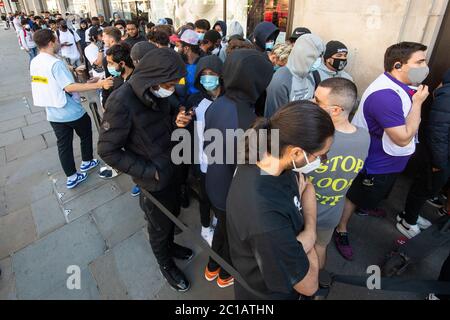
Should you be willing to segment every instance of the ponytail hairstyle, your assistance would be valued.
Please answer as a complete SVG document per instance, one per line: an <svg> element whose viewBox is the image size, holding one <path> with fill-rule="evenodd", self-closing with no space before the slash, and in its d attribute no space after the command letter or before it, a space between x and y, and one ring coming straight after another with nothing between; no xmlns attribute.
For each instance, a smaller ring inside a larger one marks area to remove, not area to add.
<svg viewBox="0 0 450 320"><path fill-rule="evenodd" d="M279 109L270 119L264 118L258 118L253 125L251 129L252 133L246 134L245 141L245 159L247 164L256 157L250 157L257 152L256 160L260 162L266 152L281 159L288 146L299 147L311 154L323 149L328 138L334 135L335 129L331 118L328 113L321 108L315 103L304 100L302 101L294 101Z"/></svg>

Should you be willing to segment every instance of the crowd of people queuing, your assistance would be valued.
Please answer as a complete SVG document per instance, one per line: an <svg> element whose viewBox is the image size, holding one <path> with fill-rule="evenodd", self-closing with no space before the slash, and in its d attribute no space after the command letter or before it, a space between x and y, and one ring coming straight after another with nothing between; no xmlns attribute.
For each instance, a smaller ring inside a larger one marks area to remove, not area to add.
<svg viewBox="0 0 450 320"><path fill-rule="evenodd" d="M417 146L427 150L424 155L428 160L410 190L404 212L398 213L396 229L410 239L432 224L419 214L427 200L447 213L446 204L439 202L438 196L445 188L450 175L450 70L445 73L440 87L435 91L429 121L422 123L424 137L417 138L423 105L429 94L428 87L422 84L429 74L426 56L427 46L418 43L404 42L389 46L384 55L384 71L363 94L358 108L358 89L346 69L350 51L344 43L334 40L327 43L307 28L296 28L287 41L279 41L279 29L271 22L261 22L247 38L239 22L216 21L213 25L204 19L175 28L170 17L148 24L122 20L117 14L109 24L102 16L81 20L76 30L63 16L44 12L42 16L17 14L10 17L22 47L29 54L34 105L46 108L47 116L55 132L60 160L67 178L67 188L74 188L89 177L87 173L101 163L93 156L91 119L82 106L79 92L97 90L103 111L97 152L106 165L99 170L100 178L111 179L121 173L131 176L136 185L131 192L133 196L140 195L140 205L147 219L150 243L163 275L174 289L185 293L190 287L190 282L173 259L190 260L194 252L174 242L175 226L140 190L144 188L177 217L181 207L189 207L192 190L187 177L192 174L197 180L201 235L222 258L236 269L253 289L273 299L298 299L302 296L313 296L318 288L318 273L325 267L327 247L332 241L344 259L353 260L354 255L347 224L353 214L382 217L387 214L380 204L389 195L397 178L405 169ZM224 140L215 152L225 158L212 161L207 151L213 142L206 134L210 129L218 130L225 138L227 130L252 129L266 140L268 148L258 151L257 162L241 164L224 160L229 151ZM257 299L211 258L205 267L204 277L222 288L234 285L236 299ZM172 132L182 127L192 134L192 157L199 160L175 165L172 156ZM72 150L73 129L81 139L82 163L77 171ZM84 65L91 78L85 83L76 82L71 71ZM278 131L278 152L273 152L270 132ZM449 259L441 274L441 281L449 281Z"/></svg>

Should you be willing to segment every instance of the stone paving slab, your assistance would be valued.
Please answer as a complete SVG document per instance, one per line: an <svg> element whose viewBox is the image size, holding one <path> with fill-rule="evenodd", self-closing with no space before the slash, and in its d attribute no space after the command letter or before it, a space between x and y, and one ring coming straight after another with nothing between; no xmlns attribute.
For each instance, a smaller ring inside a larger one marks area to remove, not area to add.
<svg viewBox="0 0 450 320"><path fill-rule="evenodd" d="M0 259L2 259L21 249L35 241L37 239L35 226L30 208L28 207L23 209L9 214L0 218Z"/></svg>
<svg viewBox="0 0 450 320"><path fill-rule="evenodd" d="M0 122L0 133L2 133L16 129L23 127L27 125L27 123L23 115L9 120Z"/></svg>
<svg viewBox="0 0 450 320"><path fill-rule="evenodd" d="M51 290L52 291L39 297L39 299L48 300L100 300L100 294L96 282L88 268L84 268L86 269L81 270L81 288L69 290L67 287L67 283L64 281Z"/></svg>
<svg viewBox="0 0 450 320"><path fill-rule="evenodd" d="M19 299L35 299L44 297L61 288L61 284L65 282L69 276L66 272L68 267L72 265L77 265L82 270L86 269L88 264L104 253L105 249L105 243L90 216L85 216L55 231L22 250L13 255L13 268L16 278L16 285L17 295Z"/></svg>
<svg viewBox="0 0 450 320"><path fill-rule="evenodd" d="M0 217L4 216L8 214L7 210L6 201L6 197L4 187L0 187Z"/></svg>
<svg viewBox="0 0 450 320"><path fill-rule="evenodd" d="M158 265L152 251L144 230L142 230L112 249L115 258L117 271L120 279L124 285L131 299L150 299L164 286L164 281L160 273Z"/></svg>
<svg viewBox="0 0 450 320"><path fill-rule="evenodd" d="M83 194L91 191L109 182L105 180L99 178L97 174L97 168L92 170L88 174L88 178L82 183L73 189L67 189L66 184L67 179L65 174L61 171L51 175L51 180L54 181L56 180L55 185L56 192L63 193L63 197L61 199L62 203L67 203ZM74 163L78 163L77 161Z"/></svg>
<svg viewBox="0 0 450 320"><path fill-rule="evenodd" d="M6 163L6 152L4 147L1 147L0 150L0 167L4 166Z"/></svg>
<svg viewBox="0 0 450 320"><path fill-rule="evenodd" d="M85 193L74 199L64 204L64 209L71 210L70 214L68 216L68 220L72 221L101 206L104 204L109 202L117 197L122 193L119 187L113 182L109 182L105 184L96 188L95 192L89 192Z"/></svg>
<svg viewBox="0 0 450 320"><path fill-rule="evenodd" d="M0 102L0 122L1 122L13 119L22 116L26 115L31 113L30 109L27 108L23 100L21 99L10 99L8 100L4 100Z"/></svg>
<svg viewBox="0 0 450 320"><path fill-rule="evenodd" d="M0 133L0 147L4 147L6 146L15 144L24 140L20 129L16 129L2 133Z"/></svg>
<svg viewBox="0 0 450 320"><path fill-rule="evenodd" d="M122 241L128 238L143 228L146 224L143 213L139 206L139 199L131 197L131 195L127 192L92 211L92 215L99 229L109 248L112 248Z"/></svg>
<svg viewBox="0 0 450 320"><path fill-rule="evenodd" d="M16 300L15 281L14 274L12 270L12 263L11 258L7 258L0 261L0 268L2 271L2 275L0 278L0 300Z"/></svg>
<svg viewBox="0 0 450 320"><path fill-rule="evenodd" d="M61 171L62 170L58 155L57 147L53 147L53 148L42 150L24 158L20 158L10 162L7 162L5 166L0 171L0 186L7 184L22 183L31 177L36 176L41 176L49 173Z"/></svg>
<svg viewBox="0 0 450 320"><path fill-rule="evenodd" d="M53 193L51 181L47 178L49 177L44 173L42 173L37 175L31 176L26 179L18 183L9 183L4 186L6 208L7 212L12 212L22 208L28 206L32 203L41 199Z"/></svg>
<svg viewBox="0 0 450 320"><path fill-rule="evenodd" d="M49 132L53 130L49 122L45 120L45 121L38 122L25 127L22 127L21 129L23 133L24 138L27 139Z"/></svg>
<svg viewBox="0 0 450 320"><path fill-rule="evenodd" d="M185 293L176 292L166 282L162 288L153 298L159 300L234 300L234 291L233 286L223 289L219 288L215 282L209 282L205 279L204 274L205 267L208 260L208 256L206 253L202 253L196 257L182 270L191 283L191 287L189 291Z"/></svg>
<svg viewBox="0 0 450 320"><path fill-rule="evenodd" d="M6 146L6 153L7 161L11 161L21 157L27 156L47 148L44 140L42 136L36 136L18 143L11 145Z"/></svg>
<svg viewBox="0 0 450 320"><path fill-rule="evenodd" d="M43 137L45 141L48 148L52 147L57 145L57 140L55 135L53 131L51 132L47 132L43 134Z"/></svg>
<svg viewBox="0 0 450 320"><path fill-rule="evenodd" d="M37 234L38 238L42 238L42 237L63 226L66 222L63 210L60 205L56 198L56 195L52 194L35 202L31 204L31 208L34 219L36 226Z"/></svg>
<svg viewBox="0 0 450 320"><path fill-rule="evenodd" d="M130 298L124 284L121 280L118 272L114 255L109 249L104 255L98 258L89 265L90 269L97 283L99 290L101 299L110 300L126 300Z"/></svg>
<svg viewBox="0 0 450 320"><path fill-rule="evenodd" d="M26 115L25 114L25 119L27 124L30 125L43 121L46 121L46 112L44 111L41 111L34 113Z"/></svg>

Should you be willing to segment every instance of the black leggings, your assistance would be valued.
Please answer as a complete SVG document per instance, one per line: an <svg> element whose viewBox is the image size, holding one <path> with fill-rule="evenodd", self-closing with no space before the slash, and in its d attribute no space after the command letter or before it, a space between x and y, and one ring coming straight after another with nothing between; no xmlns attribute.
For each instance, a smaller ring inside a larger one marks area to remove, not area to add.
<svg viewBox="0 0 450 320"><path fill-rule="evenodd" d="M227 232L226 227L226 212L225 212L213 207L213 210L218 221L215 230L212 243L212 249L229 264L232 265L230 254ZM211 271L215 271L221 266L215 262L211 257L208 264L208 269ZM230 274L222 267L218 276L222 279L226 279L230 277Z"/></svg>
<svg viewBox="0 0 450 320"><path fill-rule="evenodd" d="M70 122L50 122L56 136L59 156L62 167L67 177L74 175L77 171L75 164L73 152L73 130L80 137L81 143L81 152L83 161L91 161L93 158L92 131L91 120L88 114L86 112L80 119Z"/></svg>

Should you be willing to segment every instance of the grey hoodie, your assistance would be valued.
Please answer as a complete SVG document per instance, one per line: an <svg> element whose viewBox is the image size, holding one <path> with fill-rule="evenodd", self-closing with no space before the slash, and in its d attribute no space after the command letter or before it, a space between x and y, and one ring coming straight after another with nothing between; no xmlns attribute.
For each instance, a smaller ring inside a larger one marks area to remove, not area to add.
<svg viewBox="0 0 450 320"><path fill-rule="evenodd" d="M221 62L225 62L226 56L226 52L228 45L228 41L230 37L234 35L238 35L244 37L244 32L243 28L239 22L237 21L232 21L228 27L227 30L226 42L222 42L222 47L219 53L219 58L223 61Z"/></svg>
<svg viewBox="0 0 450 320"><path fill-rule="evenodd" d="M310 71L316 60L323 54L325 47L321 39L317 36L313 34L305 34L297 40L289 57L287 65L281 68L275 73L267 90L267 95L265 111L265 117L270 117L281 107L292 101L310 99L314 97L315 85L313 77Z"/></svg>
<svg viewBox="0 0 450 320"><path fill-rule="evenodd" d="M328 68L324 63L323 58L321 64L317 70L319 73L321 81L331 78L339 77L347 79L353 81L353 79L351 75L344 71L333 71Z"/></svg>

